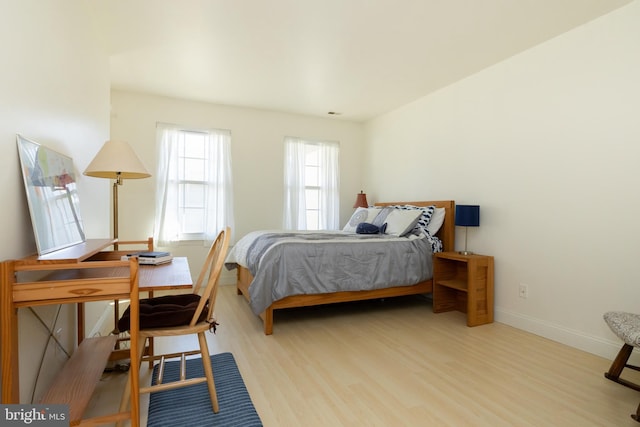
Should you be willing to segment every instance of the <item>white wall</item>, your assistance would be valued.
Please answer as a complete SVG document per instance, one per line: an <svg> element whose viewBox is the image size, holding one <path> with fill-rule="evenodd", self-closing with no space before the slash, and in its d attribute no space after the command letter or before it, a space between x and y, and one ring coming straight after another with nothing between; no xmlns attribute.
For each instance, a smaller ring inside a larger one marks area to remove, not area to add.
<svg viewBox="0 0 640 427"><path fill-rule="evenodd" d="M72 157L76 166L82 213L88 237L104 237L109 235L109 196L107 183L98 183L82 176L81 173L109 135L109 89L108 58L93 41L92 31L84 13L84 2L77 0L14 0L3 2L0 17L0 49L3 65L0 70L0 168L3 172L2 196L5 204L0 212L0 233L3 243L0 247L0 259L18 258L37 252L20 171L16 142L17 133ZM28 309L19 309L21 402L30 402L34 387L36 399L59 368L64 355L52 345L46 346L48 332L38 322ZM74 345L74 306L63 306L56 328L63 328L60 337L69 350ZM53 324L58 306L40 307L36 310L48 324ZM46 349L42 370L38 375L41 358ZM34 385L39 374L38 388Z"/></svg>
<svg viewBox="0 0 640 427"><path fill-rule="evenodd" d="M361 187L361 161L363 129L361 124L330 118L326 119L244 108L231 107L114 90L112 94L112 109L111 132L112 138L124 140L130 143L150 172L155 175L156 164L155 131L157 122L173 123L200 128L218 128L232 130L232 161L234 192L235 228L233 232L232 243L250 231L258 229L281 229L283 213L283 165L284 161L283 138L288 135L340 142L340 163L341 223L345 224L353 210L352 206ZM155 177L149 179L125 181L119 192L119 233L121 239L138 238L153 235ZM184 245L178 248L169 248L173 254L188 256L193 275L200 269L206 250L201 246ZM221 282L228 283L234 280L234 272L226 273Z"/></svg>
<svg viewBox="0 0 640 427"><path fill-rule="evenodd" d="M602 320L602 314L611 309L637 312L640 298L640 271L637 260L637 242L640 231L639 161L640 157L640 1L631 4L426 97L366 123L367 158L364 167L371 202L379 200L454 199L457 203L481 205L481 227L469 230L469 249L495 256L496 320L611 358L621 345ZM518 298L518 284L528 284L529 299ZM457 230L457 249L462 249L464 230Z"/></svg>

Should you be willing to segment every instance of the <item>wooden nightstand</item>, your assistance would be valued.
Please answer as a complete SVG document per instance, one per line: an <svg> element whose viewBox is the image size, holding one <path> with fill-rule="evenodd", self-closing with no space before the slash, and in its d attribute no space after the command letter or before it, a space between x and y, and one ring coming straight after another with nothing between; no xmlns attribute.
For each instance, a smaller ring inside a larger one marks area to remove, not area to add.
<svg viewBox="0 0 640 427"><path fill-rule="evenodd" d="M457 252L441 252L434 255L433 309L435 313L457 310L467 314L467 326L475 326L493 322L494 278L494 257L482 255L464 255Z"/></svg>

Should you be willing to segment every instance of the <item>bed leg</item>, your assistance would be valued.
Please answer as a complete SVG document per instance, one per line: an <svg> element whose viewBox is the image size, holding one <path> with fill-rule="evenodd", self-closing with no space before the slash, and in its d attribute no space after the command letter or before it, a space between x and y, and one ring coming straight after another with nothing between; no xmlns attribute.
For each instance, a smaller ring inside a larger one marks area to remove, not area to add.
<svg viewBox="0 0 640 427"><path fill-rule="evenodd" d="M273 309L269 308L265 310L263 319L264 325L264 331L265 335L269 335L273 334Z"/></svg>

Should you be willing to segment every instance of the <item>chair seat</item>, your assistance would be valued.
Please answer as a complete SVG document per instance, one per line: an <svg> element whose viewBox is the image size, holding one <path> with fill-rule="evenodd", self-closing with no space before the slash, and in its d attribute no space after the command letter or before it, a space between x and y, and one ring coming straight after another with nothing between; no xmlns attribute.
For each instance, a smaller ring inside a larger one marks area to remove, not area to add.
<svg viewBox="0 0 640 427"><path fill-rule="evenodd" d="M632 313L616 311L612 311L604 314L604 320L612 331L622 340L627 344L636 347L640 347L640 315Z"/></svg>
<svg viewBox="0 0 640 427"><path fill-rule="evenodd" d="M179 294L175 295L169 295L139 300L139 309L140 317L139 324L140 330L146 329L188 325L192 319L201 299L200 295L194 294ZM129 330L130 318L129 308L127 308L118 322L118 328L122 331ZM203 321L207 316L207 311L205 308L200 315L198 321Z"/></svg>

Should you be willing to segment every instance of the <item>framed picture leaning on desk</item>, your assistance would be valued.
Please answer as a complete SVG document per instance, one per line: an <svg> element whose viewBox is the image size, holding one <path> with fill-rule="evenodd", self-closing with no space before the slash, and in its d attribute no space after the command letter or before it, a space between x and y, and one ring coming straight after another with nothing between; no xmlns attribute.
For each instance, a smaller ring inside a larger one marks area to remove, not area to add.
<svg viewBox="0 0 640 427"><path fill-rule="evenodd" d="M85 237L80 210L80 204L77 191L75 167L71 158L28 139L18 134L17 142L22 174L37 248L39 256L84 242Z"/></svg>

